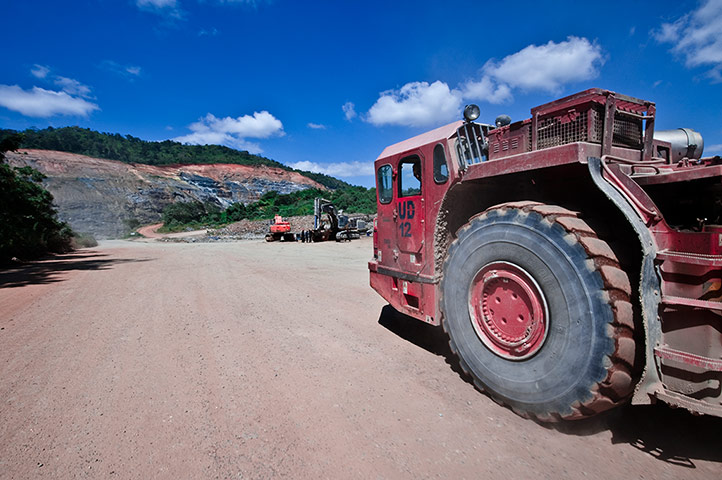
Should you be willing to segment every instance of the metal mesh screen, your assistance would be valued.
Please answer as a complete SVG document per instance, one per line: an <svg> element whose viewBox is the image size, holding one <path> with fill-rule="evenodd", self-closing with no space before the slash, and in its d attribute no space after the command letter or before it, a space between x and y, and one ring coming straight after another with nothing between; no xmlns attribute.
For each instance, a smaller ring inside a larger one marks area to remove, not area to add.
<svg viewBox="0 0 722 480"><path fill-rule="evenodd" d="M538 126L537 148L542 149L582 141L594 143L602 143L604 120L604 106L595 106L588 110L577 114L576 118L571 119L569 115L555 116L539 119ZM617 112L615 114L613 140L613 145L618 146L636 148L642 148L642 120Z"/></svg>
<svg viewBox="0 0 722 480"><path fill-rule="evenodd" d="M604 122L604 109L599 107L595 108L592 108L589 113L592 119L591 124L590 138L590 142L595 143L602 143Z"/></svg>
<svg viewBox="0 0 722 480"><path fill-rule="evenodd" d="M613 137L613 144L617 146L623 146L635 148L642 148L642 120L625 116L619 114L615 114L614 130Z"/></svg>
<svg viewBox="0 0 722 480"><path fill-rule="evenodd" d="M581 114L572 120L567 117L558 116L540 119L538 123L538 127L537 147L540 149L552 147L574 142L584 141L588 141L587 114Z"/></svg>

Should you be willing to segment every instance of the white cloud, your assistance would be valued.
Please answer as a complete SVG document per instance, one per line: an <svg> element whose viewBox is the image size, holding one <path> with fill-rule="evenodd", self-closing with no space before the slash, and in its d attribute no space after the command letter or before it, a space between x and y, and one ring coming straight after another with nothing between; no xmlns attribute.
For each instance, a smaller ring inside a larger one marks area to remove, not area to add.
<svg viewBox="0 0 722 480"><path fill-rule="evenodd" d="M202 29L198 32L198 36L201 37L205 36L214 37L219 35L219 31L215 28L212 28L208 29Z"/></svg>
<svg viewBox="0 0 722 480"><path fill-rule="evenodd" d="M680 35L680 30L682 26L679 20L677 23L671 24L662 24L659 30L653 32L653 36L654 36L656 40L662 43L667 43L678 42Z"/></svg>
<svg viewBox="0 0 722 480"><path fill-rule="evenodd" d="M75 95L86 98L90 98L90 88L87 86L74 79L69 78L60 76L56 76L54 82L57 86L61 87L62 91L70 95Z"/></svg>
<svg viewBox="0 0 722 480"><path fill-rule="evenodd" d="M100 68L111 72L117 75L124 77L132 82L136 77L140 77L142 73L142 69L140 66L132 65L123 65L117 62L110 60L105 60L100 64Z"/></svg>
<svg viewBox="0 0 722 480"><path fill-rule="evenodd" d="M306 125L310 128L313 129L320 129L324 130L327 128L326 126L322 124L318 124L310 122Z"/></svg>
<svg viewBox="0 0 722 480"><path fill-rule="evenodd" d="M137 6L142 8L147 7L160 8L177 7L177 0L136 0Z"/></svg>
<svg viewBox="0 0 722 480"><path fill-rule="evenodd" d="M199 131L186 135L173 138L172 140L185 144L198 145L223 145L240 150L244 150L256 154L261 153L263 150L257 142L250 142L227 133L211 131Z"/></svg>
<svg viewBox="0 0 722 480"><path fill-rule="evenodd" d="M569 36L567 40L557 43L551 41L543 45L530 45L515 53L507 56L499 61L491 59L481 68L481 79L467 81L461 88L465 99L483 101L494 104L504 103L513 100L513 89L525 91L543 91L553 93L559 93L564 85L596 78L599 73L599 68L604 62L601 47L585 38Z"/></svg>
<svg viewBox="0 0 722 480"><path fill-rule="evenodd" d="M714 68L708 72L707 71L706 77L711 79L713 84L714 83L722 83L722 66L717 66L719 67Z"/></svg>
<svg viewBox="0 0 722 480"><path fill-rule="evenodd" d="M484 76L478 81L472 81L468 82L462 86L463 90L463 97L466 98L485 101L494 104L500 104L510 101L512 98L511 88L505 84L496 84L489 76Z"/></svg>
<svg viewBox="0 0 722 480"><path fill-rule="evenodd" d="M398 90L390 90L381 93L379 98L369 111L365 120L377 126L385 125L426 126L453 119L458 116L462 102L462 95L460 91L450 89L446 83L437 81L431 84L424 82L416 82L408 83Z"/></svg>
<svg viewBox="0 0 722 480"><path fill-rule="evenodd" d="M350 102L346 102L342 107L346 120L350 121L351 120L357 116L354 103Z"/></svg>
<svg viewBox="0 0 722 480"><path fill-rule="evenodd" d="M722 153L722 144L713 144L715 145L710 145L705 148L705 154L718 154Z"/></svg>
<svg viewBox="0 0 722 480"><path fill-rule="evenodd" d="M50 80L64 92L71 96L77 96L92 100L91 88L74 79L58 75L52 74L52 69L48 66L35 64L31 70L32 75L39 79L48 81Z"/></svg>
<svg viewBox="0 0 722 480"><path fill-rule="evenodd" d="M230 147L259 154L262 150L258 143L247 142L246 138L266 138L285 135L282 122L266 111L256 112L251 116L247 115L235 118L229 117L219 118L210 113L189 126L192 133L172 139L181 143L205 145L210 144L225 145Z"/></svg>
<svg viewBox="0 0 722 480"><path fill-rule="evenodd" d="M177 0L136 0L136 4L139 9L148 12L154 13L165 17L170 20L171 25L177 20L182 20L185 13L181 8Z"/></svg>
<svg viewBox="0 0 722 480"><path fill-rule="evenodd" d="M324 164L308 161L298 161L289 165L294 169L324 174L337 177L346 177L371 176L374 174L372 162L361 162L357 161L351 162L340 162Z"/></svg>
<svg viewBox="0 0 722 480"><path fill-rule="evenodd" d="M401 89L382 92L379 98L366 115L365 120L377 126L389 124L411 126L426 126L452 120L459 116L463 100L482 101L497 104L513 101L513 90L559 92L566 84L593 79L599 75L599 68L604 62L604 57L600 46L584 38L569 36L567 40L558 43L551 41L542 45L531 45L498 61L491 58L481 69L479 78L470 80L453 89L440 80L430 84L426 82L414 82L404 85Z"/></svg>
<svg viewBox="0 0 722 480"><path fill-rule="evenodd" d="M282 122L266 111L254 112L253 116L247 115L235 118L230 117L218 118L210 113L198 122L190 126L202 129L209 128L210 130L227 132L241 137L260 138L267 138L273 136L280 136L284 134Z"/></svg>
<svg viewBox="0 0 722 480"><path fill-rule="evenodd" d="M56 115L73 115L86 116L94 110L99 110L99 106L82 98L75 97L63 91L58 92L35 87L31 90L24 90L18 86L0 85L0 105L6 108L31 117L48 117Z"/></svg>
<svg viewBox="0 0 722 480"><path fill-rule="evenodd" d="M671 50L674 54L684 58L685 64L688 68L704 66L709 66L713 67L706 75L716 83L722 79L722 0L706 0L695 10L691 11L674 22L662 24L659 30L652 32L657 42L673 44Z"/></svg>
<svg viewBox="0 0 722 480"><path fill-rule="evenodd" d="M604 62L601 47L590 42L585 38L580 38L571 36L565 41L558 43L551 41L544 45L530 45L516 53L508 56L499 61L490 60L482 69L484 75L503 85L528 91L539 90L554 93L560 91L563 85L592 79L598 76L598 67Z"/></svg>
<svg viewBox="0 0 722 480"><path fill-rule="evenodd" d="M459 117L463 100L472 101L483 101L494 104L498 104L513 101L513 90L559 93L565 85L597 78L604 59L601 47L585 38L571 36L559 43L551 41L542 45L530 45L500 60L491 59L480 70L479 78L467 81L454 89L441 81L431 82L411 82L396 90L383 91L363 120L378 126L389 124L411 126L426 126L452 120Z"/></svg>
<svg viewBox="0 0 722 480"><path fill-rule="evenodd" d="M51 69L47 66L36 64L35 64L31 70L31 74L37 78L42 79L46 78Z"/></svg>
<svg viewBox="0 0 722 480"><path fill-rule="evenodd" d="M223 4L243 4L248 5L252 7L257 7L262 4L271 3L272 0L217 0L218 3Z"/></svg>

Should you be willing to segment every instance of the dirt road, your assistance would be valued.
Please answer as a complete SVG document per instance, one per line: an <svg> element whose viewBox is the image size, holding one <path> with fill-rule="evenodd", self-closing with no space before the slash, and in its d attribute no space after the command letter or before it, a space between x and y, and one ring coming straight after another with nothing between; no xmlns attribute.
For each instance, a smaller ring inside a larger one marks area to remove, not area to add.
<svg viewBox="0 0 722 480"><path fill-rule="evenodd" d="M617 479L718 479L722 477L722 421L660 406L625 408L594 421L549 428L521 419L474 389L459 373L441 330L395 315L368 286L366 264L372 247L368 238L350 243L302 244L255 241L207 244L108 242L95 249L58 257L19 269L0 271L0 478L217 478L252 479L285 478Z"/></svg>
<svg viewBox="0 0 722 480"><path fill-rule="evenodd" d="M157 231L164 223L156 223L158 224L147 225L139 228L137 231L139 234L147 238L162 238L162 234L157 233Z"/></svg>
<svg viewBox="0 0 722 480"><path fill-rule="evenodd" d="M136 231L143 237L153 240L163 238L198 238L206 235L207 229L183 232L171 233L159 233L158 229L163 226L163 223L154 224L141 227Z"/></svg>

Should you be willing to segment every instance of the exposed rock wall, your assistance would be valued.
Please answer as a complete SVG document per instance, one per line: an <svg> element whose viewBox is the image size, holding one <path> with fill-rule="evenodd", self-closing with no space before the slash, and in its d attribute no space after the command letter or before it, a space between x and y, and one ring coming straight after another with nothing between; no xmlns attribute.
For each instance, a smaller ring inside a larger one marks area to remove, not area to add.
<svg viewBox="0 0 722 480"><path fill-rule="evenodd" d="M31 166L47 176L44 185L54 196L60 219L69 223L74 230L92 234L99 238L116 238L125 235L133 223L147 224L159 221L164 207L170 203L181 201L211 201L224 208L235 202L246 204L255 201L266 192L273 191L285 194L309 188L325 188L316 182L298 173L265 166L256 167L230 164L154 166L99 159L63 152L40 150L21 150L5 154L12 166Z"/></svg>

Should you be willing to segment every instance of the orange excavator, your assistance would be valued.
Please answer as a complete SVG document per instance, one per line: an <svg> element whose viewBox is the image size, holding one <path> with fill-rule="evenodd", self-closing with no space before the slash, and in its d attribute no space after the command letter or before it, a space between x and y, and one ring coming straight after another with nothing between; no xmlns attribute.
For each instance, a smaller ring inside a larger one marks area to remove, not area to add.
<svg viewBox="0 0 722 480"><path fill-rule="evenodd" d="M295 235L291 231L291 227L289 222L284 220L281 215L276 214L273 221L270 225L269 232L265 237L266 242L271 242L280 240L287 241L295 241Z"/></svg>

